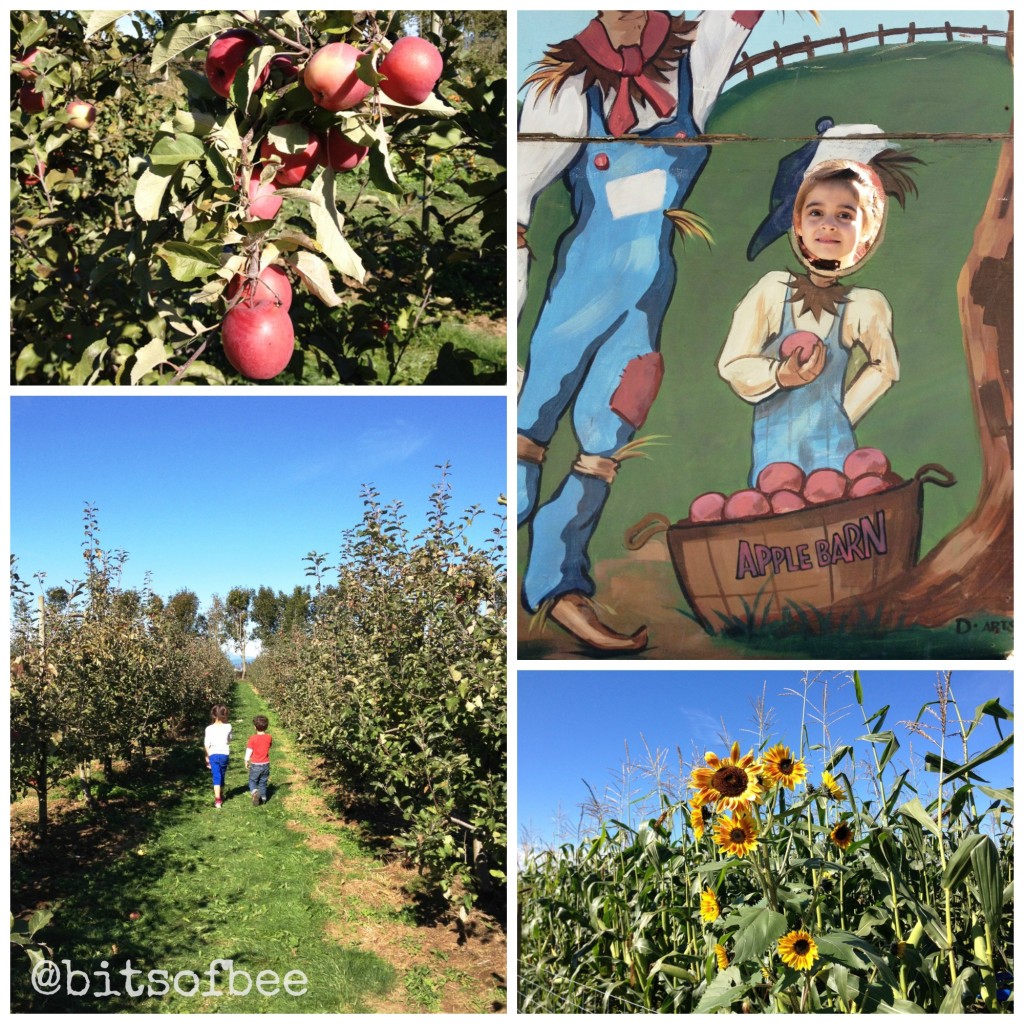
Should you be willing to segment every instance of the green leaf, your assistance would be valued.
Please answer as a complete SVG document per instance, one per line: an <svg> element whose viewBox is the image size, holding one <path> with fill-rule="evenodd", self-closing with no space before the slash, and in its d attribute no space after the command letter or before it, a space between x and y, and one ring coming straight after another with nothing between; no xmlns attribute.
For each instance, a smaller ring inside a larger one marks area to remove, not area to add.
<svg viewBox="0 0 1024 1024"><path fill-rule="evenodd" d="M696 1013L709 1013L715 1010L729 1007L749 990L750 986L749 982L744 983L738 967L733 965L718 974L708 986L694 1011Z"/></svg>
<svg viewBox="0 0 1024 1024"><path fill-rule="evenodd" d="M966 836L961 842L948 861L940 883L944 889L952 890L962 882L971 867L971 856L975 848L984 840L984 836L976 834Z"/></svg>
<svg viewBox="0 0 1024 1024"><path fill-rule="evenodd" d="M173 277L180 282L189 282L199 278L209 276L221 267L219 259L202 248L178 242L170 242L157 247L157 254L166 262Z"/></svg>
<svg viewBox="0 0 1024 1024"><path fill-rule="evenodd" d="M836 748L832 756L826 765L824 770L831 772L838 762L848 755L853 756L853 747L849 745L843 745Z"/></svg>
<svg viewBox="0 0 1024 1024"><path fill-rule="evenodd" d="M105 28L119 20L123 17L131 14L132 10L120 11L93 10L90 14L86 29L84 38L88 39L91 36L96 34Z"/></svg>
<svg viewBox="0 0 1024 1024"><path fill-rule="evenodd" d="M195 23L186 22L177 25L157 42L154 48L150 71L154 72L158 71L175 58L224 29L235 26L235 18L227 12L200 17Z"/></svg>
<svg viewBox="0 0 1024 1024"><path fill-rule="evenodd" d="M964 1000L968 983L976 971L971 967L965 967L958 975L956 980L947 992L938 1010L938 1014L960 1014L964 1012Z"/></svg>
<svg viewBox="0 0 1024 1024"><path fill-rule="evenodd" d="M1005 788L995 788L983 786L976 787L983 793L993 799L1004 803L1012 810L1014 807L1014 790Z"/></svg>
<svg viewBox="0 0 1024 1024"><path fill-rule="evenodd" d="M37 19L28 23L22 31L20 42L23 50L27 49L47 35L49 29L47 23L42 19Z"/></svg>
<svg viewBox="0 0 1024 1024"><path fill-rule="evenodd" d="M316 227L316 240L324 253L331 261L339 272L361 283L365 280L366 273L362 263L343 235L344 219L336 208L334 195L335 177L333 170L326 168L323 173L314 177L311 192L322 201L310 207L310 217Z"/></svg>
<svg viewBox="0 0 1024 1024"><path fill-rule="evenodd" d="M898 808L896 813L912 819L916 821L941 840L942 836L940 828L920 802L919 798L915 797Z"/></svg>
<svg viewBox="0 0 1024 1024"><path fill-rule="evenodd" d="M131 369L130 380L132 385L137 385L143 377L158 365L166 361L167 353L163 342L159 339L154 338L136 353L135 362Z"/></svg>
<svg viewBox="0 0 1024 1024"><path fill-rule="evenodd" d="M734 950L735 961L739 963L762 956L776 940L787 932L787 921L783 915L765 906L750 908L743 908L730 915L730 924L735 922L738 926Z"/></svg>
<svg viewBox="0 0 1024 1024"><path fill-rule="evenodd" d="M855 670L853 674L856 698L859 705L863 707L863 690L859 672Z"/></svg>
<svg viewBox="0 0 1024 1024"><path fill-rule="evenodd" d="M976 845L970 856L978 884L983 915L991 935L997 935L1003 906L1003 883L998 851L990 836L982 836L982 842Z"/></svg>
<svg viewBox="0 0 1024 1024"><path fill-rule="evenodd" d="M164 137L158 140L150 154L151 165L155 168L173 168L181 164L201 159L205 154L205 148L200 140L191 135L185 134L179 134L172 137Z"/></svg>
<svg viewBox="0 0 1024 1024"><path fill-rule="evenodd" d="M105 340L101 339L92 343L84 352L69 378L69 383L76 385L87 384L94 371L96 362L110 347Z"/></svg>
<svg viewBox="0 0 1024 1024"><path fill-rule="evenodd" d="M980 780L978 776L971 774L974 769L1006 752L1013 744L1013 738L1012 734L998 743L972 758L961 766L947 758L940 762L940 758L932 752L927 753L925 757L926 767L933 771L939 771L940 764L948 770L949 766L954 766L954 770L945 776L945 781L949 781L969 775L976 780Z"/></svg>
<svg viewBox="0 0 1024 1024"><path fill-rule="evenodd" d="M159 218L163 199L174 172L174 168L168 169L158 172L147 168L138 179L133 200L136 212L145 221L151 221Z"/></svg>
<svg viewBox="0 0 1024 1024"><path fill-rule="evenodd" d="M876 1012L882 1014L926 1013L927 1011L919 1005L908 1000L897 998L890 1004L882 1002L878 1006Z"/></svg>

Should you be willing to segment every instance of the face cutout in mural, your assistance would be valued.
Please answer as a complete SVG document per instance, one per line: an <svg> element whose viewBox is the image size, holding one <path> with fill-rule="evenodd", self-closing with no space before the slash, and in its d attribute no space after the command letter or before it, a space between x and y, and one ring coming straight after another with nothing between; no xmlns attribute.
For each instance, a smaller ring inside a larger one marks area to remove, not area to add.
<svg viewBox="0 0 1024 1024"><path fill-rule="evenodd" d="M867 165L847 160L830 160L812 166L805 176L794 205L792 239L793 249L805 266L821 277L836 277L849 273L863 263L881 241L886 205L884 191L876 173Z"/></svg>

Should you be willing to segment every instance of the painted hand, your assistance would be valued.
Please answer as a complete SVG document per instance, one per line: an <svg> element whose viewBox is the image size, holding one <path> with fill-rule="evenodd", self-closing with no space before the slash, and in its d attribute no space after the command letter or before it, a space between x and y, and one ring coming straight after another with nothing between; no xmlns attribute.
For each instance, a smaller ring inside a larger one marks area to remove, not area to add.
<svg viewBox="0 0 1024 1024"><path fill-rule="evenodd" d="M799 352L794 352L787 358L780 362L776 375L777 382L782 389L789 389L802 386L816 379L821 373L824 368L826 357L826 350L824 345L818 345L805 363L799 361Z"/></svg>

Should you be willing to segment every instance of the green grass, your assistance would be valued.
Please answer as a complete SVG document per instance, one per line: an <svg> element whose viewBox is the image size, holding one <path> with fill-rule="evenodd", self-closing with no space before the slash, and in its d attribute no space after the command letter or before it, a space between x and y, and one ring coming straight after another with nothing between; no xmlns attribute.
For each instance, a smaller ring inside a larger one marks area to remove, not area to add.
<svg viewBox="0 0 1024 1024"><path fill-rule="evenodd" d="M284 801L295 784L292 770L302 763L290 740L247 684L238 685L232 710L235 735L223 809L216 811L200 745L169 748L159 770L120 786L130 788L136 800L156 802L143 821L118 818L118 811L109 808L103 819L110 832L134 827L129 844L118 854L90 862L86 846L68 855L88 865L75 873L54 858L55 849L12 863L13 905L19 911L33 893L59 894L59 906L52 926L39 936L60 958L85 971L99 970L104 959L114 973L130 960L134 969L205 973L212 959L229 959L254 978L260 971L274 971L280 977L300 969L309 981L303 996L186 997L172 993L160 998L42 998L29 990L24 960L14 962L13 1005L16 1010L59 1012L128 1012L337 1013L366 1011L366 998L386 994L395 982L395 969L371 952L342 945L326 937L325 929L335 912L314 895L319 880L332 869L331 851L310 849L306 830L324 830L322 825ZM242 758L253 714L268 713L274 738L270 798L264 807L251 806ZM334 829L348 862L361 856L355 843ZM112 989L124 980L112 972ZM362 867L370 871L374 863L367 857Z"/></svg>

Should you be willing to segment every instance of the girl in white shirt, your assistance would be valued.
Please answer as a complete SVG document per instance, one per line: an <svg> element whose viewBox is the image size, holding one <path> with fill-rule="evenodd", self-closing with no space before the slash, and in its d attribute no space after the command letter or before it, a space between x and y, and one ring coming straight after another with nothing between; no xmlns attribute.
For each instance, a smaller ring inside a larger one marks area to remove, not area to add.
<svg viewBox="0 0 1024 1024"><path fill-rule="evenodd" d="M229 744L232 737L232 728L228 721L229 711L225 705L216 705L211 710L212 723L206 727L204 741L207 767L211 770L212 781L215 800L214 806L219 810L222 806L222 794L229 757Z"/></svg>

